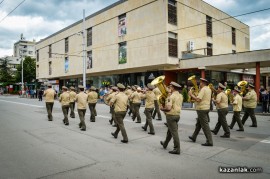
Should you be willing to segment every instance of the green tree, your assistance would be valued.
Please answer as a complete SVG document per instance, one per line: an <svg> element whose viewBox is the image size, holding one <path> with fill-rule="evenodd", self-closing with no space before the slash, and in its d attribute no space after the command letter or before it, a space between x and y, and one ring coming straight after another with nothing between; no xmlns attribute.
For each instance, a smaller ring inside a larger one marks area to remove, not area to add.
<svg viewBox="0 0 270 179"><path fill-rule="evenodd" d="M27 57L24 58L23 63L23 80L25 84L25 82L29 83L34 82L32 81L36 79L36 60L33 58L27 56ZM20 65L22 64L18 65L17 69L16 78L16 82L21 82L21 77L22 65Z"/></svg>
<svg viewBox="0 0 270 179"><path fill-rule="evenodd" d="M12 75L11 67L9 65L10 60L6 57L7 58L0 58L0 82L3 83L3 86L10 85L8 84L12 84L14 83L14 79Z"/></svg>

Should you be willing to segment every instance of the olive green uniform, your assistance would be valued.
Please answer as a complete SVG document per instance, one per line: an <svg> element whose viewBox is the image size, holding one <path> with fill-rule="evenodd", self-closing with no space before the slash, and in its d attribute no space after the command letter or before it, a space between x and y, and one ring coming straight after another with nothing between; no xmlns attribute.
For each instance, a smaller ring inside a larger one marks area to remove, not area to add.
<svg viewBox="0 0 270 179"><path fill-rule="evenodd" d="M132 117L133 121L137 118L137 123L141 123L141 117L139 111L141 103L141 93L138 93L136 90L132 95L131 93L131 97L134 110L134 116Z"/></svg>
<svg viewBox="0 0 270 179"><path fill-rule="evenodd" d="M80 120L79 126L82 130L86 130L85 120L85 116L87 104L87 96L88 98L87 94L83 93L85 92L80 92L80 93L76 95L76 99L75 99L77 103L77 108Z"/></svg>
<svg viewBox="0 0 270 179"><path fill-rule="evenodd" d="M147 91L145 95L144 93L141 97L143 98L141 99L146 99L145 106L145 110L144 112L146 116L146 122L143 128L145 129L143 130L147 130L148 124L150 128L150 133L153 134L155 133L154 127L152 121L152 115L151 115L154 109L154 103L155 95L153 91Z"/></svg>
<svg viewBox="0 0 270 179"><path fill-rule="evenodd" d="M128 103L128 97L122 92L117 93L119 94L114 95L114 96L111 101L114 105L115 116L117 127L115 132L114 133L114 134L117 138L119 131L121 131L123 138L124 141L128 141L128 137L125 129L123 121L126 114L127 107Z"/></svg>
<svg viewBox="0 0 270 179"><path fill-rule="evenodd" d="M238 94L237 93L233 99L233 112L234 112L232 120L230 126L230 127L232 130L234 126L237 121L238 127L239 125L239 130L243 130L242 131L244 130L242 122L240 118L240 113L242 109L242 97Z"/></svg>
<svg viewBox="0 0 270 179"><path fill-rule="evenodd" d="M93 91L92 91L88 93L88 97L87 101L88 99L88 104L90 111L91 114L90 119L91 122L95 122L95 116L97 115L95 107L96 107L97 99L98 101L98 96L97 92Z"/></svg>
<svg viewBox="0 0 270 179"><path fill-rule="evenodd" d="M195 130L192 136L192 137L195 141L197 137L202 127L202 129L206 138L206 143L212 145L213 145L212 135L210 130L209 123L208 114L210 109L211 91L207 86L204 86L199 92L199 93L197 97L198 98L202 100L200 102L196 102L196 109L198 117L197 120Z"/></svg>
<svg viewBox="0 0 270 179"><path fill-rule="evenodd" d="M166 148L171 139L172 138L173 138L174 146L174 150L178 153L180 153L180 143L178 131L178 123L180 119L180 115L183 101L182 93L181 95L178 91L174 91L167 99L166 97L165 106L172 106L171 110L167 112L165 112L166 118L167 123L168 127L166 138L164 142L163 147Z"/></svg>
<svg viewBox="0 0 270 179"><path fill-rule="evenodd" d="M69 123L68 118L68 114L70 103L70 95L69 93L65 91L65 92L62 93L59 98L59 102L60 102L62 106L62 110L64 117L63 121L64 123L64 124L68 125Z"/></svg>
<svg viewBox="0 0 270 179"><path fill-rule="evenodd" d="M73 91L71 91L69 92L70 96L70 109L71 111L70 116L71 118L75 118L75 112L74 114L75 104L75 99L77 94Z"/></svg>
<svg viewBox="0 0 270 179"><path fill-rule="evenodd" d="M47 109L48 116L48 120L51 121L53 120L52 112L54 103L54 97L56 94L56 93L52 88L48 88L47 91L46 89L43 96L45 96L46 109Z"/></svg>
<svg viewBox="0 0 270 179"><path fill-rule="evenodd" d="M110 121L111 125L112 124L114 120L115 125L116 123L117 125L115 117L114 105L109 107L111 108L110 109L112 117ZM110 104L112 99L113 99L113 98L118 92L113 91L113 93L112 91L110 95L109 93L109 95L106 100L107 100L107 104Z"/></svg>
<svg viewBox="0 0 270 179"><path fill-rule="evenodd" d="M216 135L220 129L221 125L224 131L224 135L226 136L230 136L230 131L226 120L226 116L228 113L228 98L226 94L223 91L219 93L216 98L216 102L217 102L216 106L218 114L218 121L216 125L214 130L213 131Z"/></svg>
<svg viewBox="0 0 270 179"><path fill-rule="evenodd" d="M152 114L153 120L155 118L156 114L158 115L158 119L156 120L162 120L161 114L159 106L158 99L157 99L161 94L160 90L156 87L153 91L155 95L154 106L155 106L154 110Z"/></svg>
<svg viewBox="0 0 270 179"><path fill-rule="evenodd" d="M242 118L242 124L244 125L249 116L251 117L252 123L252 127L257 127L257 123L255 115L255 112L254 111L257 106L257 95L253 88L252 90L248 92L244 98L247 98L245 99L247 100L243 101L245 109L245 112L243 117Z"/></svg>

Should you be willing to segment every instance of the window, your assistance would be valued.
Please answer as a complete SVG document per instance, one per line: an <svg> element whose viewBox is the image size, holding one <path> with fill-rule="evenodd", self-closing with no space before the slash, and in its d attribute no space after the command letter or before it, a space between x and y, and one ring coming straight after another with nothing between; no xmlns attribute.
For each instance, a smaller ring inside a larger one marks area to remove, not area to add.
<svg viewBox="0 0 270 179"><path fill-rule="evenodd" d="M177 12L176 1L174 0L169 0L168 3L168 21L170 24L177 25Z"/></svg>
<svg viewBox="0 0 270 179"><path fill-rule="evenodd" d="M236 45L236 32L235 28L232 27L232 44L235 45Z"/></svg>
<svg viewBox="0 0 270 179"><path fill-rule="evenodd" d="M39 60L39 50L36 51L36 57L38 63Z"/></svg>
<svg viewBox="0 0 270 179"><path fill-rule="evenodd" d="M87 54L87 69L91 69L92 67L92 51L88 51Z"/></svg>
<svg viewBox="0 0 270 179"><path fill-rule="evenodd" d="M69 43L68 38L65 38L65 53L69 52L68 51L69 46L68 45L68 41Z"/></svg>
<svg viewBox="0 0 270 179"><path fill-rule="evenodd" d="M118 18L118 34L119 38L121 36L123 36L127 34L126 21L126 14L122 14L124 15L120 15Z"/></svg>
<svg viewBox="0 0 270 179"><path fill-rule="evenodd" d="M49 45L49 53L48 51L49 55L49 58L53 57L52 56L51 52L52 53L51 45Z"/></svg>
<svg viewBox="0 0 270 179"><path fill-rule="evenodd" d="M119 43L119 64L123 64L127 62L127 55L126 42L122 42L124 43Z"/></svg>
<svg viewBox="0 0 270 179"><path fill-rule="evenodd" d="M92 28L88 28L90 29L87 29L87 46L91 46L92 44Z"/></svg>
<svg viewBox="0 0 270 179"><path fill-rule="evenodd" d="M27 52L31 55L33 54L33 51L31 51Z"/></svg>
<svg viewBox="0 0 270 179"><path fill-rule="evenodd" d="M206 26L207 36L212 37L212 17L208 16L206 16Z"/></svg>
<svg viewBox="0 0 270 179"><path fill-rule="evenodd" d="M36 77L39 77L39 65L37 65L36 72Z"/></svg>
<svg viewBox="0 0 270 179"><path fill-rule="evenodd" d="M212 56L213 54L213 48L212 50L213 46L211 43L207 43L207 54L208 56Z"/></svg>
<svg viewBox="0 0 270 179"><path fill-rule="evenodd" d="M169 56L176 57L178 57L178 49L177 34L175 33L169 32L169 40L168 38L169 44Z"/></svg>
<svg viewBox="0 0 270 179"><path fill-rule="evenodd" d="M65 57L65 73L68 73L69 71L69 61L68 57Z"/></svg>
<svg viewBox="0 0 270 179"><path fill-rule="evenodd" d="M49 75L53 74L52 73L51 61L50 63L49 61Z"/></svg>
<svg viewBox="0 0 270 179"><path fill-rule="evenodd" d="M232 53L235 54L236 54L236 50L232 50Z"/></svg>

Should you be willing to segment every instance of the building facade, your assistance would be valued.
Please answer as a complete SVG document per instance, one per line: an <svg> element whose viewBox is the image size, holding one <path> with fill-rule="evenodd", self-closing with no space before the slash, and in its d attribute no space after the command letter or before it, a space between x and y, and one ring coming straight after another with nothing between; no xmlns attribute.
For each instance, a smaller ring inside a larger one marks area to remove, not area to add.
<svg viewBox="0 0 270 179"><path fill-rule="evenodd" d="M121 0L102 10L86 17L85 24L86 33L85 54L83 50L82 37L82 20L75 23L59 31L40 41L36 44L37 74L37 79L44 80L59 81L58 85L75 86L82 84L83 62L84 53L87 60L86 69L86 87L93 85L98 87L119 82L126 84L136 84L143 86L153 78L163 74L174 80L182 83L182 79L186 79L186 73L184 69L175 79L175 71L179 71L180 60L194 57L195 56L208 56L249 51L249 27L241 22L201 0L187 1L189 0L146 0L142 1L134 0ZM196 68L192 73L199 73L200 69Z"/></svg>
<svg viewBox="0 0 270 179"><path fill-rule="evenodd" d="M27 41L23 36L23 34L21 34L21 37L19 41L15 43L14 42L13 52L13 56L16 57L24 57L28 56L32 58L36 58L35 49L35 44L36 44L35 40L31 41Z"/></svg>

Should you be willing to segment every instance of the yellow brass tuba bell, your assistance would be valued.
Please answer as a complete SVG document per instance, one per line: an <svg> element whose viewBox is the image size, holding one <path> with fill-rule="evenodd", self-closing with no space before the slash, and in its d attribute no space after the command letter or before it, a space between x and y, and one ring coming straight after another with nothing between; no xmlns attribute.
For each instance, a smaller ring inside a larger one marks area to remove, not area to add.
<svg viewBox="0 0 270 179"><path fill-rule="evenodd" d="M154 79L151 83L151 85L156 86L158 87L162 94L159 96L158 100L160 104L165 105L165 101L168 96L168 91L167 93L166 87L164 83L165 76L163 75L164 76L160 76Z"/></svg>
<svg viewBox="0 0 270 179"><path fill-rule="evenodd" d="M192 90L192 94L196 96L198 95L199 91L198 84L197 86L196 76L194 75L188 78L188 80L192 82L193 86L190 90ZM193 102L196 100L192 99L189 101Z"/></svg>
<svg viewBox="0 0 270 179"><path fill-rule="evenodd" d="M234 96L233 95L231 91L231 89L227 89L226 91L225 89L225 92L229 100L229 103L232 103L233 101Z"/></svg>
<svg viewBox="0 0 270 179"><path fill-rule="evenodd" d="M216 99L217 93L217 91L214 87L212 83L211 82L208 86L209 89L211 89L212 93L211 97L215 99Z"/></svg>

